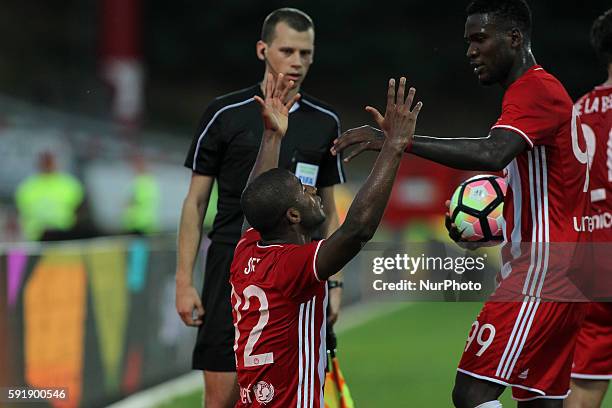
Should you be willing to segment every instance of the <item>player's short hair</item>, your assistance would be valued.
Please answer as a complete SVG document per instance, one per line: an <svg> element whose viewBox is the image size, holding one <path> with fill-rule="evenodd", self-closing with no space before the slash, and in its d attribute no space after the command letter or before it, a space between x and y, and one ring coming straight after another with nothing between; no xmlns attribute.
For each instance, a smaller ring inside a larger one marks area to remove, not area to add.
<svg viewBox="0 0 612 408"><path fill-rule="evenodd" d="M280 22L283 22L293 29L299 32L304 32L311 28L314 28L314 24L310 16L300 10L293 8L280 8L270 13L265 19L262 27L261 36L261 40L267 43L273 42L274 38L276 25Z"/></svg>
<svg viewBox="0 0 612 408"><path fill-rule="evenodd" d="M612 63L612 8L611 8L597 18L594 22L591 29L591 43L599 58L606 64Z"/></svg>
<svg viewBox="0 0 612 408"><path fill-rule="evenodd" d="M488 13L501 20L510 24L514 25L520 29L523 34L529 37L531 35L532 17L530 8L525 0L473 0L466 8L467 15L480 14Z"/></svg>
<svg viewBox="0 0 612 408"><path fill-rule="evenodd" d="M273 231L279 226L288 209L297 205L297 195L299 192L300 184L295 176L290 171L283 169L275 168L261 174L246 187L242 194L240 203L244 214L249 224L259 232L264 235Z"/></svg>

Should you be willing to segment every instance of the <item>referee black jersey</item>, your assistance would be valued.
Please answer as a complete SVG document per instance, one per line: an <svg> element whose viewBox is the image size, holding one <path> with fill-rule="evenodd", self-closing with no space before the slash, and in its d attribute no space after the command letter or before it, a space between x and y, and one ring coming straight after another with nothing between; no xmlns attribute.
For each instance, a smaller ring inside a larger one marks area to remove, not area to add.
<svg viewBox="0 0 612 408"><path fill-rule="evenodd" d="M240 197L256 159L263 131L260 105L253 98L254 94L263 97L259 83L249 88L216 98L206 109L185 161L185 166L200 174L215 176L218 183L218 206L213 228L209 235L212 241L236 244L239 239L243 220L243 214L240 207ZM329 151L334 139L340 135L340 124L338 116L331 107L312 97L301 92L302 97L290 110L288 130L282 142L279 160L279 167L288 169L298 176L304 184L314 185L318 188L330 186L344 182L345 178L342 162L339 156L333 157Z"/></svg>

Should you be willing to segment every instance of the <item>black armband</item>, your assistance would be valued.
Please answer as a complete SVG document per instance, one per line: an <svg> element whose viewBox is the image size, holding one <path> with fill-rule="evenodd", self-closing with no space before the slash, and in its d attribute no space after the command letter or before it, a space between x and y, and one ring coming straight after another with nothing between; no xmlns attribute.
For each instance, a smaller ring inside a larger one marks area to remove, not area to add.
<svg viewBox="0 0 612 408"><path fill-rule="evenodd" d="M344 286L342 281L330 280L328 280L328 287L329 289L338 288L343 288L343 286Z"/></svg>

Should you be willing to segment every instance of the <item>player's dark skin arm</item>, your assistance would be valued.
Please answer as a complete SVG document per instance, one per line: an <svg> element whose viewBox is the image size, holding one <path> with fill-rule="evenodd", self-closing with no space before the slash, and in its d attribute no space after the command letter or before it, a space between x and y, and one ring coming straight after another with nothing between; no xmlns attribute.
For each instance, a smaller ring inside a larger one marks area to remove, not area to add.
<svg viewBox="0 0 612 408"><path fill-rule="evenodd" d="M441 138L415 135L409 152L423 158L460 170L489 171L499 171L503 169L519 154L528 147L527 142L514 132L503 128L493 128L487 137L475 138ZM344 159L346 163L365 150L380 150L384 138L383 131L367 125L358 128L350 129L334 142L332 153L336 154L345 150L350 146L356 145L355 149Z"/></svg>
<svg viewBox="0 0 612 408"><path fill-rule="evenodd" d="M278 167L278 161L282 139L283 135L273 131L264 130L256 161L249 175L245 188L259 175L268 170ZM244 219L241 231L242 236L250 226L250 225L244 216Z"/></svg>
<svg viewBox="0 0 612 408"><path fill-rule="evenodd" d="M492 171L501 171L517 156L528 147L524 139L514 132L501 128L495 128L490 131L488 137L473 139L468 138L460 139L450 139L423 137L415 137L410 152L418 156L459 170Z"/></svg>
<svg viewBox="0 0 612 408"><path fill-rule="evenodd" d="M325 280L338 271L358 253L366 242L372 238L381 220L388 201L399 165L404 151L411 141L415 126L417 117L422 105L420 101L411 111L415 91L412 87L404 100L405 78L401 78L396 99L394 79L389 82L386 113L384 118L377 112L380 117L379 124L384 130L386 136L379 155L370 174L354 199L343 225L321 244L316 260L317 274L320 280Z"/></svg>
<svg viewBox="0 0 612 408"><path fill-rule="evenodd" d="M283 78L283 74L279 74L278 78L274 78L272 74L269 74L267 79L264 100L258 96L254 96L262 110L262 119L264 123L264 130L261 143L255 163L251 171L245 187L249 185L255 178L268 170L278 167L278 163L282 139L287 131L288 125L288 113L292 106L300 98L300 94L296 94L286 102L284 102L288 97L289 92L294 85L293 81L284 82ZM242 228L242 235L250 227L245 217Z"/></svg>

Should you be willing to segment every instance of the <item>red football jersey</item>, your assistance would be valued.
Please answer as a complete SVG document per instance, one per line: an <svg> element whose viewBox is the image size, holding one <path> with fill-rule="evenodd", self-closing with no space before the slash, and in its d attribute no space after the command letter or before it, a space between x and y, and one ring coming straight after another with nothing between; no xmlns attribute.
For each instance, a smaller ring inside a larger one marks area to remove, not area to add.
<svg viewBox="0 0 612 408"><path fill-rule="evenodd" d="M575 257L571 254L577 247L575 243L590 239L587 225L589 180L587 148L581 128L577 110L573 109L573 102L560 82L537 64L531 68L507 88L503 98L501 115L493 127L509 129L524 138L530 147L512 161L505 169L508 188L504 203L504 217L506 222L504 236L507 243L502 250L503 262L502 277L507 277L513 271L519 271L513 282L514 292L524 295L568 300L580 294L568 282L568 266ZM548 243L570 243L549 245Z"/></svg>
<svg viewBox="0 0 612 408"><path fill-rule="evenodd" d="M579 113L583 132L589 148L589 155L591 159L590 182L590 191L592 206L594 212L592 226L594 241L605 242L612 241L612 86L597 86L590 92L579 99L575 106Z"/></svg>
<svg viewBox="0 0 612 408"><path fill-rule="evenodd" d="M575 105L580 114L583 132L590 147L589 153L592 158L590 175L591 181L590 191L593 212L592 217L593 240L599 242L594 244L594 269L599 272L595 286L598 290L594 291L595 297L601 296L609 299L612 295L612 266L609 260L608 242L612 241L612 86L597 86L590 92L579 99ZM600 380L612 379L612 308L612 303L590 303L586 318L582 325L577 341L572 372L572 377L581 379Z"/></svg>
<svg viewBox="0 0 612 408"><path fill-rule="evenodd" d="M288 244L260 245L260 235L255 229L249 229L238 242L230 271L230 280L232 287L232 302L235 331L235 352L240 398L235 407L295 407L322 408L326 358L326 325L327 285L317 277L316 258L322 240L303 245Z"/></svg>

